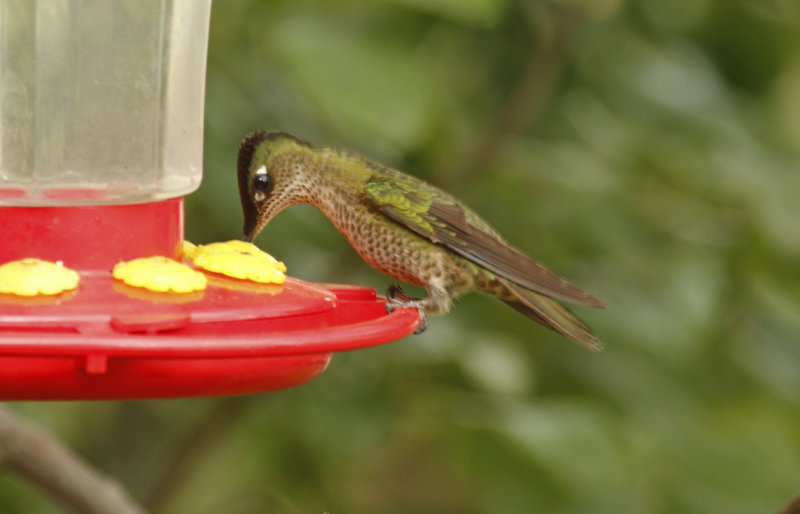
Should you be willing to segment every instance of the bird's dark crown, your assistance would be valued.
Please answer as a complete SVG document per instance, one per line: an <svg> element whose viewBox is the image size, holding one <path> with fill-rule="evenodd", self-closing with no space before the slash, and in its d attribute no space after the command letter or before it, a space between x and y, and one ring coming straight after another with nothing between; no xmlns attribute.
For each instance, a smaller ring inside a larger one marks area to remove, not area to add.
<svg viewBox="0 0 800 514"><path fill-rule="evenodd" d="M249 185L251 163L257 148L263 142L270 142L284 140L290 140L301 145L311 147L309 143L287 132L279 131L258 131L247 136L242 142L238 153L237 170L240 196L243 208L248 209L247 205L251 204Z"/></svg>
<svg viewBox="0 0 800 514"><path fill-rule="evenodd" d="M247 136L242 142L239 149L237 166L240 184L242 180L248 180L250 168L254 153L261 142L268 141L270 142L285 139L291 140L301 145L311 147L309 143L287 132L279 131L258 131Z"/></svg>

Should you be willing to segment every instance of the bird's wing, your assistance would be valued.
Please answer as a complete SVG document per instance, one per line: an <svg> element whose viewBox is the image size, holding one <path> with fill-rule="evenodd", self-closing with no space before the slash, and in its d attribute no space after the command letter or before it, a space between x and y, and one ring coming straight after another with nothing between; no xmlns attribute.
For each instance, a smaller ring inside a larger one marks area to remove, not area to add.
<svg viewBox="0 0 800 514"><path fill-rule="evenodd" d="M434 243L444 245L452 251L493 272L528 289L577 304L603 309L603 303L506 243L477 215L459 205L453 197L413 177L398 173L387 176L383 174L374 176L365 186L365 192L370 203L388 217Z"/></svg>

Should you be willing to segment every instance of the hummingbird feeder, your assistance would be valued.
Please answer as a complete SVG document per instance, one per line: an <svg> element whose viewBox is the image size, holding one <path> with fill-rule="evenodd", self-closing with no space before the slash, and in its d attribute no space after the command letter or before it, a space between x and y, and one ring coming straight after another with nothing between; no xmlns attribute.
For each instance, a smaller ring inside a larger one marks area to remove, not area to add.
<svg viewBox="0 0 800 514"><path fill-rule="evenodd" d="M151 256L174 265L184 261L183 196L198 188L201 178L205 65L211 0L59 0L3 0L0 6L0 266L0 400L165 398L224 395L276 390L305 383L322 373L335 352L362 348L393 341L413 333L421 320L415 309L398 309L387 315L384 300L366 287L307 283L290 277L280 284L265 284L186 267L188 272L200 275L203 288L144 288L111 274L117 264ZM156 268L155 285L163 283Z"/></svg>

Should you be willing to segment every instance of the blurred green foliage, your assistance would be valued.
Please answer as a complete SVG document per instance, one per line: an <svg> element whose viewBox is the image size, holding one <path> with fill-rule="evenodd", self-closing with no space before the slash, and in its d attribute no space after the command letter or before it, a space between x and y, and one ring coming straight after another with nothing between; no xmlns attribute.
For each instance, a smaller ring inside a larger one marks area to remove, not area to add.
<svg viewBox="0 0 800 514"><path fill-rule="evenodd" d="M607 347L596 355L536 325L496 301L473 294L458 302L450 315L432 319L428 332L387 346L336 356L327 372L305 387L252 397L152 402L15 404L16 408L51 428L100 467L111 472L158 512L226 513L552 513L775 513L800 491L800 107L800 5L792 0L382 0L227 0L214 3L209 51L204 184L187 202L187 237L197 243L240 237L241 220L234 168L238 142L256 129L284 129L318 144L347 147L446 187L487 218L509 241L606 301L608 311L580 311ZM385 290L391 280L368 268L318 212L300 205L280 215L259 238L260 246L286 262L291 274L302 279L359 283ZM5 512L61 512L15 476L0 475L0 504ZM170 472L170 464L182 450L188 458Z"/></svg>

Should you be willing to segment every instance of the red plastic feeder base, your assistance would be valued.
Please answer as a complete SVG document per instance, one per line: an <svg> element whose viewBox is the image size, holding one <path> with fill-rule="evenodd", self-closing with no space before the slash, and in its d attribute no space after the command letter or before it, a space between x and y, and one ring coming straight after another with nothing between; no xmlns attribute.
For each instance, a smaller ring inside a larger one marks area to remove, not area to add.
<svg viewBox="0 0 800 514"><path fill-rule="evenodd" d="M231 395L276 390L302 384L321 374L335 352L364 348L400 339L417 329L420 319L416 309L400 309L386 315L385 304L371 288L312 284L289 278L284 285L262 285L210 274L208 288L204 292L186 294L154 293L120 284L111 277L110 270L117 261L152 255L179 257L183 231L181 198L150 204L79 207L0 207L4 227L0 228L0 262L30 257L59 261L81 273L79 289L52 297L24 298L0 293L0 400L103 399L134 399Z"/></svg>

